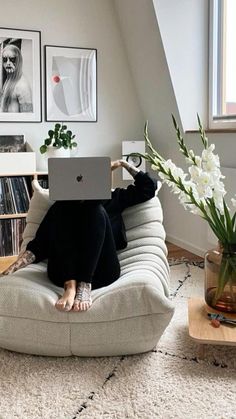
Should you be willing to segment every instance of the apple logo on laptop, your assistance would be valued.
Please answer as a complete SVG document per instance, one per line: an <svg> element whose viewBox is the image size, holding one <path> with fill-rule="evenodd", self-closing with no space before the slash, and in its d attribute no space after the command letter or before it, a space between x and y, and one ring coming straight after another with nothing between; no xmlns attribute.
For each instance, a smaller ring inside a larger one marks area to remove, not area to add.
<svg viewBox="0 0 236 419"><path fill-rule="evenodd" d="M78 182L84 181L83 180L83 176L81 174L77 176L76 179Z"/></svg>

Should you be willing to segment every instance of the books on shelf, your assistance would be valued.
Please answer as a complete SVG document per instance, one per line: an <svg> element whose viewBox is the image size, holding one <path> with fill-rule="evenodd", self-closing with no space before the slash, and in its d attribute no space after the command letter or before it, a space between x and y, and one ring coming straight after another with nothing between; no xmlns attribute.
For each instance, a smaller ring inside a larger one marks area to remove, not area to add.
<svg viewBox="0 0 236 419"><path fill-rule="evenodd" d="M25 170L19 175L18 171L14 172L8 171L5 176L5 172L1 170L0 179L0 258L10 256L15 256L19 254L23 237L23 233L26 226L26 216L29 209L30 200L33 192L31 182L35 177L39 182L43 188L48 188L48 177L46 173L36 173L35 171L29 172ZM1 153L5 155L23 154L27 154L26 152L20 153L15 153L10 151L9 153ZM1 168L1 160L0 162L0 170Z"/></svg>
<svg viewBox="0 0 236 419"><path fill-rule="evenodd" d="M38 182L41 187L45 189L48 189L48 177L46 176L47 177L38 178Z"/></svg>
<svg viewBox="0 0 236 419"><path fill-rule="evenodd" d="M25 213L28 211L29 207L30 198L29 191L27 184L26 178L22 176L17 176L7 177L3 176L5 177L0 177L0 215L11 214Z"/></svg>
<svg viewBox="0 0 236 419"><path fill-rule="evenodd" d="M0 257L10 256L19 254L22 241L23 232L25 228L26 224L26 218L9 218L7 219L0 219L0 244L1 242L0 251Z"/></svg>

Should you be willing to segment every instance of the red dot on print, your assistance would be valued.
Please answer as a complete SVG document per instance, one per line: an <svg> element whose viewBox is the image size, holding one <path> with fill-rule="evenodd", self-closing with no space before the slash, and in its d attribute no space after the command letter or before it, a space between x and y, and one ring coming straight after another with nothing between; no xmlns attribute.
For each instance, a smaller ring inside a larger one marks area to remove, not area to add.
<svg viewBox="0 0 236 419"><path fill-rule="evenodd" d="M55 83L59 83L60 81L60 77L58 75L54 75L56 76L53 76L53 80Z"/></svg>

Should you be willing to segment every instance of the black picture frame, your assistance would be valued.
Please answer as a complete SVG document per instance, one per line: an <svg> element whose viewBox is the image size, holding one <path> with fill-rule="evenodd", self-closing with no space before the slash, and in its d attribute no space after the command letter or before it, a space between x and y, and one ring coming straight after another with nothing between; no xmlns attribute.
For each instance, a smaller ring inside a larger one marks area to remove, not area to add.
<svg viewBox="0 0 236 419"><path fill-rule="evenodd" d="M0 122L42 122L42 102L41 98L42 94L41 77L41 32L36 30L28 30L9 28L0 28Z"/></svg>
<svg viewBox="0 0 236 419"><path fill-rule="evenodd" d="M97 49L93 48L67 47L65 46L44 45L45 57L45 121L78 122L97 122Z"/></svg>

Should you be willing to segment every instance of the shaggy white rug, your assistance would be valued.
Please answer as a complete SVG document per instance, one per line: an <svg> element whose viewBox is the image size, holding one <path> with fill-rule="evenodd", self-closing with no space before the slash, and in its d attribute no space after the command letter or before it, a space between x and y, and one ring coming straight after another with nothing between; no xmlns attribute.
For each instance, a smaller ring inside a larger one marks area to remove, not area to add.
<svg viewBox="0 0 236 419"><path fill-rule="evenodd" d="M198 347L188 336L187 315L187 297L192 296L201 296L203 291L203 270L201 264L191 263L187 261L171 261L171 279L172 295L176 308L175 315L154 351L145 354L110 358L57 358L26 355L0 350L0 419L7 419L127 419L152 419L156 418L167 419L189 418L198 419L236 419L236 347L220 346L207 346L204 360L197 359Z"/></svg>

